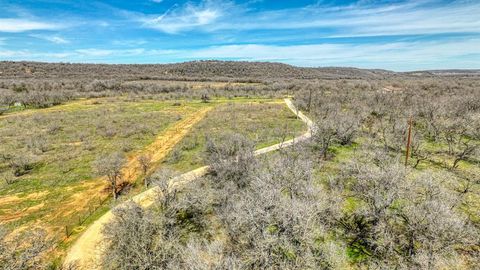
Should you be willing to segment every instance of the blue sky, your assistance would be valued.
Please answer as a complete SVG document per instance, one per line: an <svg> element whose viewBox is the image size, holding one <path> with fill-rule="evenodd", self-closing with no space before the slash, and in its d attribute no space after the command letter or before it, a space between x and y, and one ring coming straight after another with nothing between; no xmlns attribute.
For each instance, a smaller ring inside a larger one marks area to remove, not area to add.
<svg viewBox="0 0 480 270"><path fill-rule="evenodd" d="M56 62L121 63L164 63L206 59L260 61L275 61L301 66L348 66L364 68L381 68L399 71L427 69L480 68L480 0L439 1L435 0L398 1L394 0L356 0L290 1L268 0L232 1L206 0L194 1L151 0L129 1L92 1L36 0L12 1L0 0L0 60L26 60Z"/></svg>

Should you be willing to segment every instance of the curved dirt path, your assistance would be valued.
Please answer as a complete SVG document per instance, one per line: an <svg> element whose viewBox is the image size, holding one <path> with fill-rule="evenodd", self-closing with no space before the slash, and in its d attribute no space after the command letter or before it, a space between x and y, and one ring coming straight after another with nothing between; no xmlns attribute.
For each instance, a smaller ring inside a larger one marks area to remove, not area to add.
<svg viewBox="0 0 480 270"><path fill-rule="evenodd" d="M113 220L113 214L111 210L93 223L76 241L67 254L64 263L65 267L71 264L75 264L80 269L100 269L101 253L103 241L101 232L104 225ZM285 99L285 103L295 115L305 123L308 129L306 133L293 139L274 145L264 148L255 151L254 155L259 155L287 147L306 140L312 136L313 122L307 117L296 109L290 99ZM171 179L169 183L169 188L180 187L194 180L207 174L210 166L204 166ZM131 200L146 208L153 204L155 197L159 192L159 187L153 187L131 198ZM158 155L164 156L167 154L158 153ZM189 130L184 130L185 134Z"/></svg>

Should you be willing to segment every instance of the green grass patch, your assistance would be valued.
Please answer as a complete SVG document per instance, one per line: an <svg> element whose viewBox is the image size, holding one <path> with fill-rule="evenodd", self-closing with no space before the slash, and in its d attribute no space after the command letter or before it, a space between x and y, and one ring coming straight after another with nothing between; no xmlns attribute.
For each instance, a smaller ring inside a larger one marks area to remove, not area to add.
<svg viewBox="0 0 480 270"><path fill-rule="evenodd" d="M214 100L220 104L214 110L209 112L203 120L194 127L192 131L178 144L165 160L164 165L178 171L183 172L205 165L204 158L205 145L208 139L220 139L221 135L229 132L242 134L252 141L258 149L278 143L284 140L287 140L299 135L306 131L306 127L304 123L296 118L281 100L274 103L263 100L246 100L239 98L234 101L230 100Z"/></svg>

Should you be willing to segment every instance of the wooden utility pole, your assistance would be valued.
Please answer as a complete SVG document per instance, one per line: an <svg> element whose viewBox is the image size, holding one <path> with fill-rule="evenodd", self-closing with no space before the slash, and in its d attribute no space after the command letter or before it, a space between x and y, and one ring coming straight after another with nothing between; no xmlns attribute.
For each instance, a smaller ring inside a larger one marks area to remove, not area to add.
<svg viewBox="0 0 480 270"><path fill-rule="evenodd" d="M411 138L412 126L412 117L410 117L408 123L409 126L408 131L408 135L406 149L405 166L405 168L408 164L408 160L410 153Z"/></svg>
<svg viewBox="0 0 480 270"><path fill-rule="evenodd" d="M313 88L311 86L309 90L309 96L308 107L308 111L309 113L311 109L312 97Z"/></svg>

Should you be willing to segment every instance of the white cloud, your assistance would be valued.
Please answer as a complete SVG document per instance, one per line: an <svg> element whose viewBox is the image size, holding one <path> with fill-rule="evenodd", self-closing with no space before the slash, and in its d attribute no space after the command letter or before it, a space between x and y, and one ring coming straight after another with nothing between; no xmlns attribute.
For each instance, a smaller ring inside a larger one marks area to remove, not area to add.
<svg viewBox="0 0 480 270"><path fill-rule="evenodd" d="M54 37L50 37L46 39L54 43L59 44L67 44L71 42L61 37L57 36L52 36Z"/></svg>
<svg viewBox="0 0 480 270"><path fill-rule="evenodd" d="M197 49L185 49L171 50L138 48L130 49L106 50L93 48L51 53L25 50L0 50L0 57L4 60L68 61L75 62L114 63L159 63L209 59L230 60L282 62L299 66L345 66L367 68L381 68L399 71L407 70L473 68L480 69L480 38L463 39L451 39L436 41L397 42L378 44L353 44L349 43L337 44L333 43L283 46L256 44L250 44L215 46Z"/></svg>
<svg viewBox="0 0 480 270"><path fill-rule="evenodd" d="M142 21L144 27L152 28L167 33L175 33L198 30L219 31L279 30L315 29L324 34L324 37L384 36L391 35L433 34L444 33L463 33L467 32L480 33L480 1L454 1L450 3L440 3L429 0L412 1L398 4L380 5L372 5L370 1L361 1L349 6L330 7L319 4L304 7L278 10L260 11L253 9L248 9L230 2L206 1L202 2L198 5L188 4L181 7L175 6L163 14L152 17L144 15L137 16L136 20Z"/></svg>
<svg viewBox="0 0 480 270"><path fill-rule="evenodd" d="M47 61L51 61L57 59L63 61L70 57L74 56L74 54L70 52L54 53L46 52L39 52L27 50L3 50L3 48L0 52L0 56L6 60L11 60L15 61L22 60L28 60Z"/></svg>
<svg viewBox="0 0 480 270"><path fill-rule="evenodd" d="M103 56L109 56L111 55L116 51L112 50L96 49L90 48L92 49L79 49L74 52L76 52L82 55L91 56L96 56L94 57Z"/></svg>
<svg viewBox="0 0 480 270"><path fill-rule="evenodd" d="M197 5L190 3L188 3L181 7L174 6L163 14L152 17L148 16L148 17L145 16L137 19L142 22L144 27L155 29L167 33L173 34L206 26L213 24L223 16L225 15L226 9L232 5L231 3L226 1L222 2L218 1L204 1Z"/></svg>
<svg viewBox="0 0 480 270"><path fill-rule="evenodd" d="M254 23L245 25L245 28L255 29L259 28L280 29L314 28L331 29L338 35L349 36L403 35L466 32L480 32L480 2L472 3L466 3L454 2L450 4L443 4L435 6L425 5L425 1L415 1L388 7L374 7L367 5L362 5L341 9L331 10L326 8L314 7L279 12L279 14L266 13L265 20L260 20Z"/></svg>
<svg viewBox="0 0 480 270"><path fill-rule="evenodd" d="M110 50L102 49L90 48L88 49L78 49L74 51L77 53L77 56L96 57L120 56L131 56L143 54L145 50L141 48L134 49L120 50Z"/></svg>
<svg viewBox="0 0 480 270"><path fill-rule="evenodd" d="M26 19L12 18L0 18L0 32L7 32L14 33L30 31L39 30L56 30L64 27L58 24Z"/></svg>
<svg viewBox="0 0 480 270"><path fill-rule="evenodd" d="M367 68L383 68L397 70L428 69L441 68L480 68L480 39L406 42L398 42L379 44L332 44L295 45L285 46L263 45L254 44L217 46L203 49L182 52L178 57L193 59L227 59L251 61L269 61L282 62L302 66L351 66Z"/></svg>
<svg viewBox="0 0 480 270"><path fill-rule="evenodd" d="M70 41L62 37L55 35L30 35L30 36L41 39L46 40L53 43L58 44L69 44L70 42Z"/></svg>
<svg viewBox="0 0 480 270"><path fill-rule="evenodd" d="M130 40L126 39L128 40L116 40L112 41L112 44L116 46L137 47L143 45L147 43L147 41L142 39L136 40Z"/></svg>

